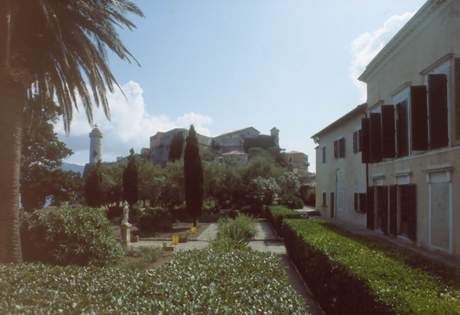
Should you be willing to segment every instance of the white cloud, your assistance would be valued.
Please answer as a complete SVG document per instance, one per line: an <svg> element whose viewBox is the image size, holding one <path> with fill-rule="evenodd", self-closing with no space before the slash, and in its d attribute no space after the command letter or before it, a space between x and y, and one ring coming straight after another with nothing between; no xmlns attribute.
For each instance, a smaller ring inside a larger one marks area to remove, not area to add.
<svg viewBox="0 0 460 315"><path fill-rule="evenodd" d="M104 135L103 141L104 153L104 160L112 160L117 156L126 155L130 148L134 148L137 152L143 147L149 147L149 140L152 135L159 131L165 131L177 127L187 128L193 123L198 133L205 135L211 135L209 127L212 123L212 119L208 116L192 112L183 115L175 118L171 118L166 115L161 114L157 115L149 113L144 100L142 87L134 81L131 81L122 86L123 92L119 89L108 95L108 99L111 111L111 121L108 121L101 109L94 109L94 122L100 128ZM68 137L64 135L63 122L58 122L55 127L56 131L64 142L75 152L75 156L69 159L69 161L80 163L86 163L89 143L89 139L88 135L91 129L83 110L75 113L71 125L70 134Z"/></svg>
<svg viewBox="0 0 460 315"><path fill-rule="evenodd" d="M378 53L391 39L407 22L411 18L413 17L414 13L408 12L403 14L390 17L381 27L374 31L370 32L365 32L352 41L351 48L352 59L350 69L350 75L353 82L361 92L361 100L365 101L367 97L366 85L359 81L358 78L364 71L366 67Z"/></svg>

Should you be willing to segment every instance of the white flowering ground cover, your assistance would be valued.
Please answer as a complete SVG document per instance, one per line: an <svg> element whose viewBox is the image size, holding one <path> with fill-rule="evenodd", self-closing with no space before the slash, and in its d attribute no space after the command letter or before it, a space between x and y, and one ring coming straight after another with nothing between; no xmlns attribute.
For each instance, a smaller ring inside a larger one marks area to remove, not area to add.
<svg viewBox="0 0 460 315"><path fill-rule="evenodd" d="M46 314L50 313L77 314L281 314L306 314L301 297L297 295L288 282L287 277L278 257L272 255L247 251L221 252L208 249L178 253L171 262L157 269L140 271L122 268L82 267L54 267L42 265L0 265L0 314Z"/></svg>

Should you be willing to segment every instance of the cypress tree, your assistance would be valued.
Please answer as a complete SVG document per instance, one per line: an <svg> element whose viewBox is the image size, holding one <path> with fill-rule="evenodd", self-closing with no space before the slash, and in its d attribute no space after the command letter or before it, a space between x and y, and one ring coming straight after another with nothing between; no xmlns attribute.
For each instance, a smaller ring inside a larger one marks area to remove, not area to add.
<svg viewBox="0 0 460 315"><path fill-rule="evenodd" d="M89 165L85 173L85 197L87 205L91 207L98 207L102 205L104 197L104 193L102 187L102 173L100 161L95 165Z"/></svg>
<svg viewBox="0 0 460 315"><path fill-rule="evenodd" d="M172 140L171 143L169 155L169 161L173 162L181 159L184 142L184 136L181 130L174 135Z"/></svg>
<svg viewBox="0 0 460 315"><path fill-rule="evenodd" d="M203 171L199 149L197 136L193 124L190 128L186 143L184 155L184 169L185 191L185 196L187 209L193 220L194 227L196 226L198 217L200 216L203 202Z"/></svg>
<svg viewBox="0 0 460 315"><path fill-rule="evenodd" d="M138 198L138 172L137 165L133 149L130 150L130 155L128 159L128 163L126 167L123 172L123 197L129 204L131 206L137 202Z"/></svg>

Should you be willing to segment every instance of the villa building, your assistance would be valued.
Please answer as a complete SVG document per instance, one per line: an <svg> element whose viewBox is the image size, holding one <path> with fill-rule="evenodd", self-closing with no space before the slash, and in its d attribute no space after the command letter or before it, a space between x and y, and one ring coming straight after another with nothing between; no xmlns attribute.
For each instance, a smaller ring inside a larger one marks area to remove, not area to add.
<svg viewBox="0 0 460 315"><path fill-rule="evenodd" d="M319 145L316 148L316 203L317 209L322 211L323 215L332 219L339 219L353 224L366 225L365 205L366 189L366 168L362 161L362 145L360 139L361 122L366 114L367 108L366 103L357 107L313 136L314 141Z"/></svg>
<svg viewBox="0 0 460 315"><path fill-rule="evenodd" d="M248 158L247 153L247 149L254 146L263 147L268 147L279 146L279 130L273 127L270 135L262 135L258 130L253 127L249 127L230 132L214 137L208 137L203 135L197 134L199 145L201 150L209 150L222 158L235 158L240 161L246 162ZM143 156L148 156L152 162L163 165L168 162L171 145L173 139L178 133L182 134L184 146L188 131L187 129L178 128L163 132L158 132L150 138L150 148L144 148L141 152Z"/></svg>
<svg viewBox="0 0 460 315"><path fill-rule="evenodd" d="M460 33L460 0L429 0L419 11L381 51L371 62L359 79L367 84L367 104L360 106L317 134L313 137L317 144L317 207L326 216L335 220L356 224L432 251L460 257L460 41L458 37Z"/></svg>
<svg viewBox="0 0 460 315"><path fill-rule="evenodd" d="M166 164L169 159L169 154L172 141L174 137L178 133L182 135L183 142L185 147L185 140L188 134L188 130L183 128L177 128L164 132L158 132L150 138L150 149L142 149L144 155L149 155L151 161L157 164ZM208 149L211 145L212 138L202 135L197 133L198 144L199 144L201 150Z"/></svg>

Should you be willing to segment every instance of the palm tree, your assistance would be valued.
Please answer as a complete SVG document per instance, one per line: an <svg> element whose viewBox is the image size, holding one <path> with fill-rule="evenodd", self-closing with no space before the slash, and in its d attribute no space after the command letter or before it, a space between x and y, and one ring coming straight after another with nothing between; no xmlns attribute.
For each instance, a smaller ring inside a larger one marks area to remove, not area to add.
<svg viewBox="0 0 460 315"><path fill-rule="evenodd" d="M19 230L19 217L18 210L22 123L21 118L24 107L32 97L54 98L63 111L65 131L69 132L73 111L80 106L84 109L91 125L93 105L102 107L107 117L110 118L107 93L113 91L117 83L108 65L107 51L112 51L120 58L130 62L135 60L119 38L117 28L133 29L135 25L128 19L127 14L142 16L141 10L129 0L1 0L0 8L0 141L0 262L18 262L22 260Z"/></svg>

